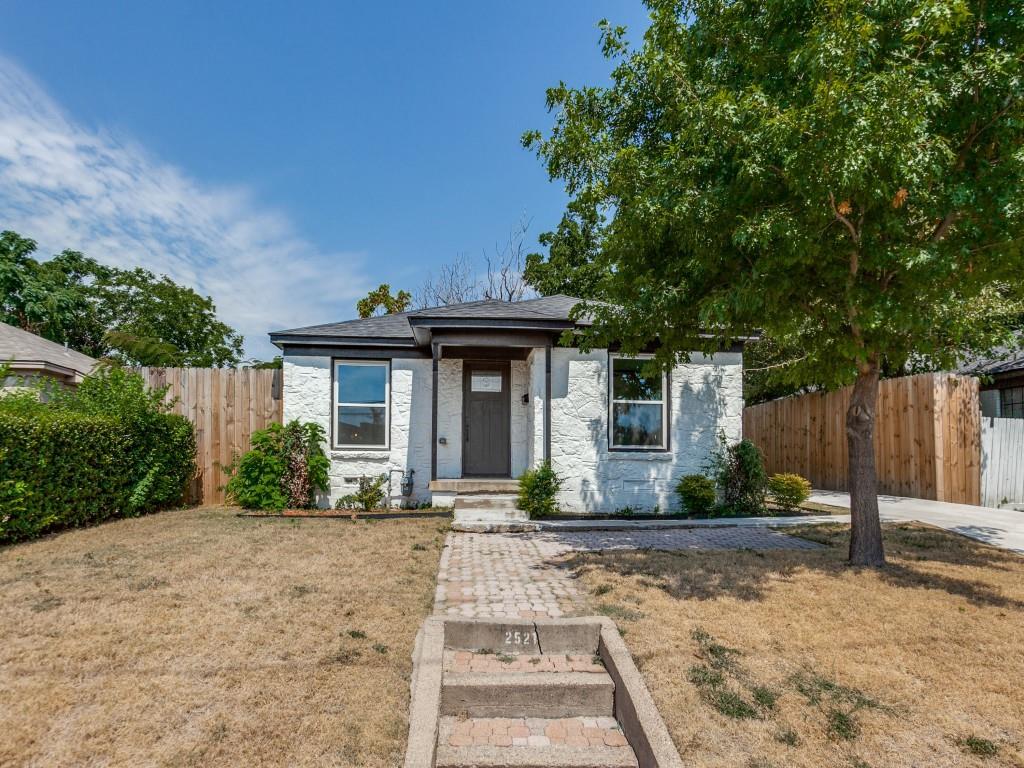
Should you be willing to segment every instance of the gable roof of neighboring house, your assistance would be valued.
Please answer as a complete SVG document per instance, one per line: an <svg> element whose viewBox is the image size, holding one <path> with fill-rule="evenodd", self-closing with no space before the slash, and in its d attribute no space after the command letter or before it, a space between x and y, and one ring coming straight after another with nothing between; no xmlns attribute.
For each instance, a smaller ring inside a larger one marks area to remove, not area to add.
<svg viewBox="0 0 1024 768"><path fill-rule="evenodd" d="M987 375L992 376L1001 374L1018 373L1024 371L1024 347L998 347L983 357L968 361L960 368L960 372L975 375Z"/></svg>
<svg viewBox="0 0 1024 768"><path fill-rule="evenodd" d="M554 295L525 301L511 302L489 299L373 317L272 332L270 336L272 342L278 346L285 344L306 344L318 342L349 343L382 343L413 346L417 344L417 328L503 328L561 330L588 323L585 319L574 321L569 316L572 309L581 299L563 295Z"/></svg>
<svg viewBox="0 0 1024 768"><path fill-rule="evenodd" d="M10 362L12 370L16 374L37 373L45 373L77 382L92 370L98 361L91 357L29 332L7 324L0 323L0 363Z"/></svg>

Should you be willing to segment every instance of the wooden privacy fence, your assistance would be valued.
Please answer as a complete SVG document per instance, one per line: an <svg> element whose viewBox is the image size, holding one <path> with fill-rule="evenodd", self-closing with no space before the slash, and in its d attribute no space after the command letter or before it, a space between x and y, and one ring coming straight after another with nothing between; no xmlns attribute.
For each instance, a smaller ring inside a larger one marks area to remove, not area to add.
<svg viewBox="0 0 1024 768"><path fill-rule="evenodd" d="M875 456L881 493L978 505L981 501L981 420L977 379L945 373L932 373L880 381L875 432ZM848 490L848 454L845 420L852 387L836 391L788 397L744 409L742 433L762 450L769 473L794 472L805 476L817 489Z"/></svg>
<svg viewBox="0 0 1024 768"><path fill-rule="evenodd" d="M172 411L187 417L195 426L197 449L197 475L188 491L188 500L193 503L215 504L224 502L223 486L227 479L223 470L236 453L248 451L252 432L282 421L282 370L186 368L149 368L137 369L150 387L169 386L168 399L177 399Z"/></svg>

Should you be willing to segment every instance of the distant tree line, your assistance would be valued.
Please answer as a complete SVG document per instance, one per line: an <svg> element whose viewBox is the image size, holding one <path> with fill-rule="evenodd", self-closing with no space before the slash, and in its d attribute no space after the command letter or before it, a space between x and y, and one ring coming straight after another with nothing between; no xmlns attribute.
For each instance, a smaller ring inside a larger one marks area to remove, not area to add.
<svg viewBox="0 0 1024 768"><path fill-rule="evenodd" d="M242 360L243 336L218 318L213 299L142 268L123 269L107 266L74 250L66 250L45 261L34 257L38 243L13 231L0 232L0 320L97 358L107 358L129 365L220 367L235 366Z"/></svg>

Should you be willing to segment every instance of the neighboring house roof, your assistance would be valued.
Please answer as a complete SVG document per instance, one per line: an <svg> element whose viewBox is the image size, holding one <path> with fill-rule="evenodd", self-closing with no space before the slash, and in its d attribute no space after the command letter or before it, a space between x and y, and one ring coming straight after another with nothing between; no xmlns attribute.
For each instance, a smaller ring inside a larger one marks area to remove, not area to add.
<svg viewBox="0 0 1024 768"><path fill-rule="evenodd" d="M961 373L992 376L997 375L1024 372L1024 346L1016 347L1004 347L993 348L987 355L965 362L960 368Z"/></svg>
<svg viewBox="0 0 1024 768"><path fill-rule="evenodd" d="M555 295L516 302L508 302L489 299L407 312L272 332L270 336L273 343L307 343L314 340L382 341L386 342L416 344L415 328L419 326L487 326L493 324L555 328L587 324L586 318L573 322L569 316L572 308L582 300L570 296Z"/></svg>
<svg viewBox="0 0 1024 768"><path fill-rule="evenodd" d="M0 323L0 363L10 362L14 371L20 373L28 371L43 372L75 380L79 380L91 371L98 361L91 357L34 334L4 323Z"/></svg>

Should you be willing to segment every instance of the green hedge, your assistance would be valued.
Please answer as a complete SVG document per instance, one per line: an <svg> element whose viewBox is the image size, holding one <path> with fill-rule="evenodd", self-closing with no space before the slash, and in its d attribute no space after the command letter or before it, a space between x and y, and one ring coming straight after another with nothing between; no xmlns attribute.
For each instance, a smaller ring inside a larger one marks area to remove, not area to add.
<svg viewBox="0 0 1024 768"><path fill-rule="evenodd" d="M132 426L116 418L64 412L41 412L30 417L0 413L0 543L25 540L59 528L83 526L111 518L141 514L180 503L187 482L194 472L195 443L191 425L181 416L161 414L153 420L145 438L133 432ZM162 446L153 452L153 442Z"/></svg>
<svg viewBox="0 0 1024 768"><path fill-rule="evenodd" d="M137 515L180 504L187 482L195 474L195 440L192 425L182 416L159 412L156 397L139 386L128 372L102 373L80 393L60 397L47 404L26 397L0 398L0 544L24 540L58 529L92 524L111 518Z"/></svg>

